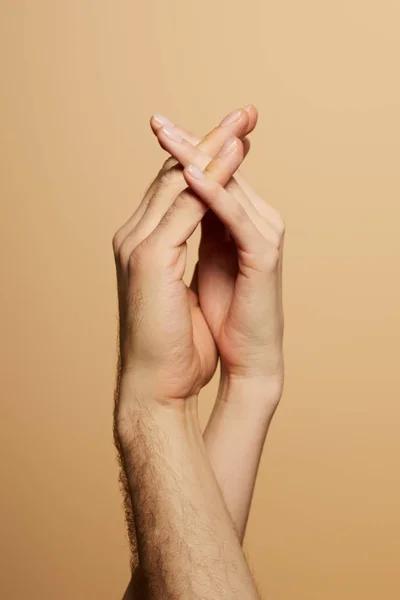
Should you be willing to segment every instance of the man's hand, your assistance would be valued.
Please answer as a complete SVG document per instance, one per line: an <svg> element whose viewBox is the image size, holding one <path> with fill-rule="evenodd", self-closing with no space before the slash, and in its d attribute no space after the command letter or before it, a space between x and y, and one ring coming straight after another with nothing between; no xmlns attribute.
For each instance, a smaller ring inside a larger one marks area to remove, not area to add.
<svg viewBox="0 0 400 600"><path fill-rule="evenodd" d="M139 221L113 237L118 276L121 328L121 362L123 383L121 387L116 419L136 528L139 556L146 597L157 598L240 598L258 599L258 595L205 451L196 415L197 394L214 372L217 356L213 338L201 312L195 292L184 285L182 278L185 269L186 241L201 221L208 206L190 190L179 192L172 204L166 206L167 200L159 203L161 184L154 191ZM204 176L222 190L243 159L243 144L231 131L217 156L204 169ZM191 162L191 145L187 144L187 162Z"/></svg>
<svg viewBox="0 0 400 600"><path fill-rule="evenodd" d="M215 343L200 308L194 286L187 288L182 279L186 261L186 241L201 221L207 209L206 205L188 189L182 174L182 168L164 167L137 210L124 226L119 229L113 239L117 271L119 296L121 368L123 376L134 376L136 382L147 389L153 397L159 397L164 400L185 398L197 394L213 375L217 362ZM224 186L243 158L243 145L234 135L245 136L249 130L249 114L242 109L236 122L216 128L201 142L194 157L193 146L181 138L179 142L180 160L185 165L194 160L203 169L210 161L207 152L214 154L230 139L236 140L233 153L215 159L210 174ZM160 138L172 143L171 130L165 126L159 133Z"/></svg>

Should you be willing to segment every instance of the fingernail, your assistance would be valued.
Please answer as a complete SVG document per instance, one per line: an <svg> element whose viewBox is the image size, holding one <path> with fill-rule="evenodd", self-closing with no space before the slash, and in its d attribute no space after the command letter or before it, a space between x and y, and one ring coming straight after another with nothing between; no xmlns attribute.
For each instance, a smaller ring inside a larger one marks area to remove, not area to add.
<svg viewBox="0 0 400 600"><path fill-rule="evenodd" d="M231 124L239 119L242 110L238 109L230 113L221 121L220 126L223 126Z"/></svg>
<svg viewBox="0 0 400 600"><path fill-rule="evenodd" d="M158 114L154 114L153 116L152 114L152 119L156 121L160 124L163 125L168 125L173 126L173 123L167 118L162 115Z"/></svg>
<svg viewBox="0 0 400 600"><path fill-rule="evenodd" d="M227 140L223 145L220 150L218 154L220 156L225 156L232 152L236 147L237 145L237 138L233 137Z"/></svg>
<svg viewBox="0 0 400 600"><path fill-rule="evenodd" d="M187 170L191 176L192 176L197 179L203 179L205 178L205 174L199 169L194 165L189 165L187 168Z"/></svg>
<svg viewBox="0 0 400 600"><path fill-rule="evenodd" d="M182 137L176 132L174 128L168 125L167 125L162 128L162 131L173 141L177 142L181 142L182 141Z"/></svg>
<svg viewBox="0 0 400 600"><path fill-rule="evenodd" d="M244 108L245 111L246 109L247 113L252 107L252 106L250 103L248 106L247 104Z"/></svg>

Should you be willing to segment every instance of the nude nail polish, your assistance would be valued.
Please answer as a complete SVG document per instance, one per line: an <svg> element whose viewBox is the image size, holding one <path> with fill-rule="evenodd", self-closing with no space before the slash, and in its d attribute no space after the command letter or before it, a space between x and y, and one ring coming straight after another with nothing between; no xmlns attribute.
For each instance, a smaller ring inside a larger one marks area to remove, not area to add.
<svg viewBox="0 0 400 600"><path fill-rule="evenodd" d="M221 121L220 126L225 126L231 124L239 119L242 110L238 109L230 113Z"/></svg>
<svg viewBox="0 0 400 600"><path fill-rule="evenodd" d="M182 141L182 137L178 134L174 128L174 127L167 125L165 125L162 129L163 132L173 141L177 142L181 142Z"/></svg>
<svg viewBox="0 0 400 600"><path fill-rule="evenodd" d="M193 166L192 164L187 167L187 172L195 178L198 179L203 179L205 178L205 174L199 169L194 165Z"/></svg>
<svg viewBox="0 0 400 600"><path fill-rule="evenodd" d="M232 152L237 146L237 141L236 137L232 137L227 140L223 145L220 150L218 154L218 156L225 156Z"/></svg>
<svg viewBox="0 0 400 600"><path fill-rule="evenodd" d="M173 126L173 123L167 118L162 115L158 114L153 114L152 116L153 120L154 120L161 125L166 125Z"/></svg>

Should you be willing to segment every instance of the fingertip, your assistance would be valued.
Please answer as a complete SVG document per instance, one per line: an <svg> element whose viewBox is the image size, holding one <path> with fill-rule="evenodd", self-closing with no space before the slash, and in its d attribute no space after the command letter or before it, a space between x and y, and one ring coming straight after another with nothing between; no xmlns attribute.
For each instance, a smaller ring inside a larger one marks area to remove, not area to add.
<svg viewBox="0 0 400 600"><path fill-rule="evenodd" d="M192 164L188 164L184 169L183 173L191 179L194 179L200 181L205 179L206 177L205 173L199 169L199 168Z"/></svg>
<svg viewBox="0 0 400 600"><path fill-rule="evenodd" d="M244 109L248 115L249 118L248 131L249 132L253 131L257 123L258 119L258 113L257 109L254 105L250 104L246 106L245 105Z"/></svg>
<svg viewBox="0 0 400 600"><path fill-rule="evenodd" d="M170 127L174 125L170 120L162 115L156 113L151 116L150 121L150 125L154 132L158 132L161 129L166 125Z"/></svg>
<svg viewBox="0 0 400 600"><path fill-rule="evenodd" d="M163 125L163 126L157 133L162 135L163 138L171 142L180 143L183 141L182 135L180 133L178 128L177 128L173 125Z"/></svg>
<svg viewBox="0 0 400 600"><path fill-rule="evenodd" d="M152 130L154 134L157 134L158 130L162 128L162 124L158 123L158 121L154 118L153 114L150 118L149 123Z"/></svg>
<svg viewBox="0 0 400 600"><path fill-rule="evenodd" d="M240 116L238 120L240 124L240 128L237 128L237 132L236 134L240 140L244 136L251 131L250 124L250 116L248 112L245 108L241 108L240 111Z"/></svg>
<svg viewBox="0 0 400 600"><path fill-rule="evenodd" d="M239 154L240 160L243 160L245 149L244 139L246 139L247 138L236 137L237 150Z"/></svg>
<svg viewBox="0 0 400 600"><path fill-rule="evenodd" d="M249 115L253 116L258 114L258 111L256 107L252 104L249 104L244 107L244 109Z"/></svg>

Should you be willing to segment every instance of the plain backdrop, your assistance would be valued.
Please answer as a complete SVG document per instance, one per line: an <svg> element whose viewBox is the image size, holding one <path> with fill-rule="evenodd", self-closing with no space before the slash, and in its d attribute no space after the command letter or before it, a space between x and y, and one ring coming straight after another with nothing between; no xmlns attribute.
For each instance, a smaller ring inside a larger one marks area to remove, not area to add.
<svg viewBox="0 0 400 600"><path fill-rule="evenodd" d="M117 305L111 240L114 232L130 215L167 156L155 142L147 121L156 111L202 135L232 109L254 102L261 116L243 172L251 183L283 215L287 226L284 272L286 387L265 447L246 540L246 552L264 598L274 600L397 600L400 596L400 386L399 363L400 321L399 242L400 216L400 4L395 0L212 1L170 0L0 0L1 79L1 414L0 419L1 599L119 600L128 579L129 558L112 436L112 408L116 354ZM216 376L201 396L201 419L206 422L217 388ZM188 279L196 257L198 231L190 242Z"/></svg>

